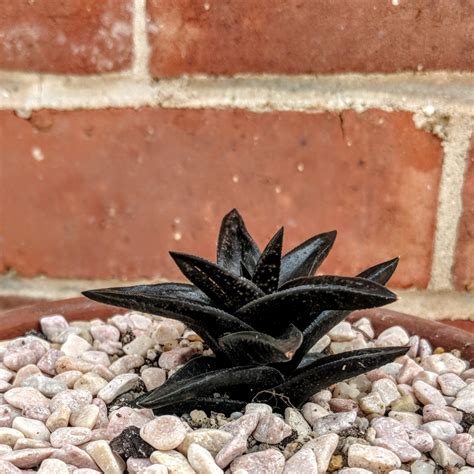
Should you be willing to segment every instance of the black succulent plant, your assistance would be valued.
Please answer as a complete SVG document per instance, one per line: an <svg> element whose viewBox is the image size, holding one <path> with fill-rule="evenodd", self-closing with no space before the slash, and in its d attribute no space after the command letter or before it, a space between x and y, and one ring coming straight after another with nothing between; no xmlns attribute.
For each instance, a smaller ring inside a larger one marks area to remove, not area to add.
<svg viewBox="0 0 474 474"><path fill-rule="evenodd" d="M394 259L369 268L355 277L329 276L313 276L333 245L337 232L329 232L312 237L282 257L283 228L279 230L261 252L247 230L239 212L233 210L223 218L218 240L217 264L188 254L171 252L172 257L182 272L193 284L167 283L86 291L83 295L100 302L180 320L201 336L212 350L213 356L198 356L190 360L160 387L145 394L135 400L137 406L152 408L158 413L183 413L196 408L225 412L239 411L249 401L264 401L281 408L288 404L299 407L315 392L332 384L384 365L407 351L405 347L371 348L330 355L307 353L317 341L352 311L385 305L396 300L396 295L383 286L394 272L399 259Z"/></svg>

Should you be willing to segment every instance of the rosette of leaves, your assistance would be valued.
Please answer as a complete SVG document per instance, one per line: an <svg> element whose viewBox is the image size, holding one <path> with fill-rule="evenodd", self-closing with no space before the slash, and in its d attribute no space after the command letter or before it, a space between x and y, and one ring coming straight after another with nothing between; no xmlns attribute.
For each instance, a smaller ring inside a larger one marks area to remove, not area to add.
<svg viewBox="0 0 474 474"><path fill-rule="evenodd" d="M369 348L330 355L309 352L315 343L352 311L385 305L396 300L396 295L383 286L395 270L399 259L393 259L369 268L355 277L335 276L312 276L329 252L335 240L336 231L316 235L282 256L283 228L277 232L261 252L249 233L239 213L234 209L223 218L218 240L216 263L184 253L170 252L171 256L191 284L166 283L85 291L84 295L99 302L179 320L200 335L213 352L212 356L198 356L190 360L161 386L137 398L135 405L154 409L155 413L180 413L198 409L228 413L242 409L248 401L264 401L281 408L287 404L299 407L314 393L335 383L382 366L408 351L406 347Z"/></svg>

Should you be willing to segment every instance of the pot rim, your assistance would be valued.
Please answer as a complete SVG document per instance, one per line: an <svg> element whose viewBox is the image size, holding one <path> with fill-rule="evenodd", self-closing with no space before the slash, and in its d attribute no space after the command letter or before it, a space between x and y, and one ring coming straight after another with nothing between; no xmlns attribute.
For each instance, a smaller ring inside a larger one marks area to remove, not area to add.
<svg viewBox="0 0 474 474"><path fill-rule="evenodd" d="M0 341L20 336L29 330L40 330L39 320L43 317L53 315L62 315L68 320L72 321L76 320L83 321L95 319L105 319L114 315L123 314L129 310L95 302L83 296L74 298L52 301L45 301L0 312ZM417 335L428 340L435 347L442 347L447 350L459 349L463 357L474 365L474 334L436 321L429 320L384 308L355 311L346 319L353 322L365 316L372 322L376 335L388 328L394 326L402 326L412 335Z"/></svg>

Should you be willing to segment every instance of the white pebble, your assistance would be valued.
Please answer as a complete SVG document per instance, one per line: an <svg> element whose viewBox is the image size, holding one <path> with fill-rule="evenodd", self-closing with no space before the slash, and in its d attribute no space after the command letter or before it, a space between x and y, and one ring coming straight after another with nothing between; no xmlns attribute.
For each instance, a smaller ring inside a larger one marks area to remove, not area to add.
<svg viewBox="0 0 474 474"><path fill-rule="evenodd" d="M140 430L140 437L156 449L165 451L174 449L184 441L186 434L186 430L180 419L175 416L166 415L158 417L142 426Z"/></svg>
<svg viewBox="0 0 474 474"><path fill-rule="evenodd" d="M134 388L139 380L139 376L136 374L122 374L117 376L105 386L98 392L97 397L102 399L106 403L110 403L116 398L120 395Z"/></svg>

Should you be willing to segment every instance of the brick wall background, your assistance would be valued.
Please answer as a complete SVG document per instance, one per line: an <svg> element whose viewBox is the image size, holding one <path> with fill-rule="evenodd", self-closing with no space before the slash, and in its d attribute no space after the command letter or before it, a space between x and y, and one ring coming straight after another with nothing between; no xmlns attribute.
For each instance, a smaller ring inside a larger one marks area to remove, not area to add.
<svg viewBox="0 0 474 474"><path fill-rule="evenodd" d="M4 301L38 297L57 298L76 294L79 290L104 283L96 280L153 280L179 277L167 253L168 248L212 257L220 218L232 207L238 207L261 244L280 226L285 225L287 249L314 233L338 229L338 240L322 271L353 274L378 261L400 255L401 263L392 284L403 296L397 307L429 318L474 318L474 0L359 0L355 1L257 0L16 0L0 0L0 293Z"/></svg>

